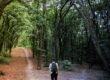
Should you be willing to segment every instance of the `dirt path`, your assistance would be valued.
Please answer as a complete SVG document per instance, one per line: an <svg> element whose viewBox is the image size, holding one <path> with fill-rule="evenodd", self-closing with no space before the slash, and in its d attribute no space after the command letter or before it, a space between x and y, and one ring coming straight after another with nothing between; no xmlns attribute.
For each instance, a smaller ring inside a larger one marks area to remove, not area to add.
<svg viewBox="0 0 110 80"><path fill-rule="evenodd" d="M82 68L78 69L80 68L77 68L73 71L75 72L70 72L60 71L59 73L58 80L109 80L110 78L104 77L105 73L103 71L97 70L91 70ZM35 67L36 67L33 62L32 59L33 58L30 58L29 52L25 49L23 47L24 52L26 56L27 65L26 70L26 80L50 80L50 75L48 70L36 70Z"/></svg>
<svg viewBox="0 0 110 80"><path fill-rule="evenodd" d="M33 75L34 71L33 65L34 66L30 56L28 51L24 48L23 48L26 58L27 63L26 70L26 80L36 80L35 76Z"/></svg>
<svg viewBox="0 0 110 80"><path fill-rule="evenodd" d="M35 62L32 57L32 55L29 51L28 49L24 48L15 48L17 49L13 49L12 52L12 60L10 64L8 65L0 65L0 70L3 70L5 72L5 76L0 76L0 80L50 80L50 75L48 69L42 70L38 70L36 69L37 67ZM75 68L74 72L60 71L59 73L58 80L110 80L110 77L107 76L105 72L98 70L92 70L81 68Z"/></svg>
<svg viewBox="0 0 110 80"><path fill-rule="evenodd" d="M24 52L21 48L14 48L16 49L12 49L12 56L11 63L8 65L3 64L1 65L0 63L0 70L4 71L5 72L5 76L0 76L0 80L25 80L26 75L25 74L25 69L27 65L27 63Z"/></svg>

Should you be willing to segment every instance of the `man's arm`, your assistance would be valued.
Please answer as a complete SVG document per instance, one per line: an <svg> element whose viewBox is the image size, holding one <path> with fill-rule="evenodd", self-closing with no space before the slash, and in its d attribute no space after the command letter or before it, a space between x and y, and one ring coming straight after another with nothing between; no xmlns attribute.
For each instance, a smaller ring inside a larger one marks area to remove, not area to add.
<svg viewBox="0 0 110 80"><path fill-rule="evenodd" d="M49 70L51 74L51 69L52 65L50 62L49 66Z"/></svg>
<svg viewBox="0 0 110 80"><path fill-rule="evenodd" d="M59 71L59 67L57 62L56 64L58 72Z"/></svg>

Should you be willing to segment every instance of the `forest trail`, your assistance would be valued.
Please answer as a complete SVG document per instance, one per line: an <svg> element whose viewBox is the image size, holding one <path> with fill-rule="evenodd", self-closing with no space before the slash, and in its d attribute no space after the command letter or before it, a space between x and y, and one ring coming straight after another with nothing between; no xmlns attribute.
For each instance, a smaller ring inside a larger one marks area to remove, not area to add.
<svg viewBox="0 0 110 80"><path fill-rule="evenodd" d="M50 80L50 75L48 69L42 70L37 70L37 64L36 66L35 60L33 60L31 51L29 49L23 48L16 48L12 50L12 60L10 64L9 65L5 65L1 64L3 65L0 64L0 70L3 70L5 72L5 76L0 76L0 80ZM104 77L104 73L105 74L103 71L97 70L92 70L81 68L75 68L74 72L60 71L59 73L58 80L110 80L110 77L109 79Z"/></svg>

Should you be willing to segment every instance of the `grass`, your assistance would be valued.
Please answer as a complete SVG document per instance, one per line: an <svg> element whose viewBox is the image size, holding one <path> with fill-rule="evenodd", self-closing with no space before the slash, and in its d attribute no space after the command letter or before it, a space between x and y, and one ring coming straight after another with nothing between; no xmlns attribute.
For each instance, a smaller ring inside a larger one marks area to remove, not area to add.
<svg viewBox="0 0 110 80"><path fill-rule="evenodd" d="M9 64L10 62L10 57L6 57L0 56L0 64Z"/></svg>

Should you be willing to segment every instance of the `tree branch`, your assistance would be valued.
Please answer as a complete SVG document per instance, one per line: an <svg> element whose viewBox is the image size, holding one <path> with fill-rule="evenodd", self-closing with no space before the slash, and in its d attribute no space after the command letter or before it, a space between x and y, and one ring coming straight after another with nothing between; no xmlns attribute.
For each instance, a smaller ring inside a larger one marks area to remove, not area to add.
<svg viewBox="0 0 110 80"><path fill-rule="evenodd" d="M14 0L2 0L0 3L0 18L2 14L5 7L13 1Z"/></svg>

